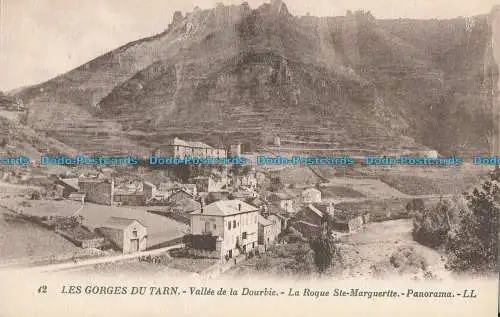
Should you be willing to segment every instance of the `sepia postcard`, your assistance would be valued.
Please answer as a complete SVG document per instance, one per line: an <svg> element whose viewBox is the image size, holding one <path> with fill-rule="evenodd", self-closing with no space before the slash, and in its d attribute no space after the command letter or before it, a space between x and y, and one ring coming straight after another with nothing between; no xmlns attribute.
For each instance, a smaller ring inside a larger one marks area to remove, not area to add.
<svg viewBox="0 0 500 317"><path fill-rule="evenodd" d="M0 317L117 316L239 316L496 316L500 312L498 272L500 196L500 5L491 0L458 1L448 0L314 0L223 0L0 0Z"/></svg>

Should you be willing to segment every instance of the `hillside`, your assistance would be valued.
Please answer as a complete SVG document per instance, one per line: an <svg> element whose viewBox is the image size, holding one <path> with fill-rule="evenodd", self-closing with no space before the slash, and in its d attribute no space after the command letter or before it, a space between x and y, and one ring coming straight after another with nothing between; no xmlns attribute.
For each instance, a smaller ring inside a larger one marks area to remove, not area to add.
<svg viewBox="0 0 500 317"><path fill-rule="evenodd" d="M46 135L45 133L37 132L30 128L20 123L15 119L11 119L7 118L5 112L0 111L0 156L14 156L23 155L29 157L34 160L38 161L41 155L49 153L56 154L65 154L70 155L78 152L75 149L61 142Z"/></svg>
<svg viewBox="0 0 500 317"><path fill-rule="evenodd" d="M246 140L261 143L275 135L297 140L329 142L340 147L387 150L434 148L443 153L489 152L491 145L486 135L490 135L495 122L491 114L498 80L498 70L493 57L492 34L492 15L446 20L378 20L369 13L360 11L340 17L323 18L292 16L280 0L252 9L245 5L219 6L209 10L197 10L184 16L177 11L168 28L157 35L127 44L69 72L39 85L21 90L14 95L30 107L28 125L80 150L93 151L147 153L151 148L161 146L170 135L201 139L212 144Z"/></svg>

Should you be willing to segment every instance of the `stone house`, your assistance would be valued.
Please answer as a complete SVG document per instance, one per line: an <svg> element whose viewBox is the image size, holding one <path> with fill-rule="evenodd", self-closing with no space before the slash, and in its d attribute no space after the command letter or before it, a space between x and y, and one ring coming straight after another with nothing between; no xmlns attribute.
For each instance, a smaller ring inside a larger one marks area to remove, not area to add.
<svg viewBox="0 0 500 317"><path fill-rule="evenodd" d="M138 220L118 217L111 217L99 228L97 230L117 247L125 254L137 252L146 250L147 246L147 227L140 222Z"/></svg>
<svg viewBox="0 0 500 317"><path fill-rule="evenodd" d="M316 203L321 202L321 191L315 188L309 188L304 190L303 190L301 194L302 200L305 203Z"/></svg>
<svg viewBox="0 0 500 317"><path fill-rule="evenodd" d="M98 204L109 205L113 205L114 201L114 181L107 180L87 179L83 178L78 181L79 192L86 194L86 201Z"/></svg>
<svg viewBox="0 0 500 317"><path fill-rule="evenodd" d="M242 253L246 253L256 248L258 244L258 219L259 213L257 208L241 201L237 200L221 200L210 204L199 209L189 214L190 218L190 229L192 235L204 235L212 237L217 237L216 242L215 249L222 258L229 259Z"/></svg>

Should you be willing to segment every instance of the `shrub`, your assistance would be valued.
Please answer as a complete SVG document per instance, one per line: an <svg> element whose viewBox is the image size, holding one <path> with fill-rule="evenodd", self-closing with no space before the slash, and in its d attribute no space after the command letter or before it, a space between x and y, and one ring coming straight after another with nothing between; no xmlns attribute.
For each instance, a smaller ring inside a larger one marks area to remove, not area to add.
<svg viewBox="0 0 500 317"><path fill-rule="evenodd" d="M440 201L438 204L429 210L425 209L415 211L413 222L413 229L412 233L414 240L424 245L434 248L441 246L446 242L447 236L451 228L450 219L451 208L449 201Z"/></svg>
<svg viewBox="0 0 500 317"><path fill-rule="evenodd" d="M324 235L314 239L310 243L311 248L314 252L314 262L318 269L320 273L325 271L332 265L333 257L335 253L335 247L332 239L328 235Z"/></svg>
<svg viewBox="0 0 500 317"><path fill-rule="evenodd" d="M259 271L269 271L269 270L271 267L271 262L270 258L266 255L264 257L260 258L256 264L256 269Z"/></svg>
<svg viewBox="0 0 500 317"><path fill-rule="evenodd" d="M446 248L449 255L446 267L451 270L457 272L462 272L485 273L495 271L497 267L498 251L498 237L500 190L500 169L497 169L490 174L491 179L483 183L479 190L477 188L473 190L472 194L466 195L467 207L460 210L460 221L457 229L452 232L448 241Z"/></svg>

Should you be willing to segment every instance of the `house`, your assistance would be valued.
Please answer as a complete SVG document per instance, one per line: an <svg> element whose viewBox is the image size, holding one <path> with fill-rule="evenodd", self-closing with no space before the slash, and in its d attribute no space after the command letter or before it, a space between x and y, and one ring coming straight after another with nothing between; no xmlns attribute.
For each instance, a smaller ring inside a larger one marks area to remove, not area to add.
<svg viewBox="0 0 500 317"><path fill-rule="evenodd" d="M319 226L323 224L324 220L325 214L328 214L333 217L334 215L334 208L333 204L329 203L317 203L315 204L311 203L302 207L297 214L296 219L304 221Z"/></svg>
<svg viewBox="0 0 500 317"><path fill-rule="evenodd" d="M157 189L155 185L149 182L145 181L144 183L143 181L143 192L146 200L148 200L157 195Z"/></svg>
<svg viewBox="0 0 500 317"><path fill-rule="evenodd" d="M298 231L305 237L309 239L316 237L319 235L323 232L323 226L315 225L317 224L312 224L306 221L301 221L293 222L293 227Z"/></svg>
<svg viewBox="0 0 500 317"><path fill-rule="evenodd" d="M180 185L178 183L170 182L162 182L164 183L160 183L157 190L163 193L171 194L175 191L180 188Z"/></svg>
<svg viewBox="0 0 500 317"><path fill-rule="evenodd" d="M279 218L281 222L281 226L282 230L288 228L288 225L291 218L289 214L285 211L273 205L265 205L261 207L262 211L262 213L266 216L271 214Z"/></svg>
<svg viewBox="0 0 500 317"><path fill-rule="evenodd" d="M125 205L134 206L142 206L146 205L146 198L144 194L144 192L140 191L132 192L125 190L116 190L113 197L114 199L114 203L117 203Z"/></svg>
<svg viewBox="0 0 500 317"><path fill-rule="evenodd" d="M302 201L305 203L316 203L321 202L321 191L315 188L308 188L301 192Z"/></svg>
<svg viewBox="0 0 500 317"><path fill-rule="evenodd" d="M264 249L266 250L268 246L275 242L276 237L273 234L273 224L272 222L261 215L259 215L258 220L258 244L260 245L264 245Z"/></svg>
<svg viewBox="0 0 500 317"><path fill-rule="evenodd" d="M293 213L295 212L294 205L293 196L283 192L278 192L276 193L272 193L265 199L269 202L275 206L284 210L288 213Z"/></svg>
<svg viewBox="0 0 500 317"><path fill-rule="evenodd" d="M64 187L63 190L63 197L68 198L71 193L75 193L79 191L78 180L79 182L78 178L57 178L55 181L56 184Z"/></svg>
<svg viewBox="0 0 500 317"><path fill-rule="evenodd" d="M147 246L147 228L142 223L135 219L131 219L118 217L110 217L98 230L100 233L126 254L146 250Z"/></svg>
<svg viewBox="0 0 500 317"><path fill-rule="evenodd" d="M278 238L278 236L281 232L281 220L275 215L271 215L264 217L263 215L259 215L258 222L259 225L258 230L258 241L259 245L264 245L265 251L268 247L276 242Z"/></svg>
<svg viewBox="0 0 500 317"><path fill-rule="evenodd" d="M363 215L357 214L357 213L340 210L335 210L335 213L333 225L333 230L341 232L352 233L361 231L363 229L364 221Z"/></svg>
<svg viewBox="0 0 500 317"><path fill-rule="evenodd" d="M267 219L273 223L274 233L276 236L277 237L283 231L282 222L282 217L278 215L274 214L270 214L264 217L268 218Z"/></svg>
<svg viewBox="0 0 500 317"><path fill-rule="evenodd" d="M195 197L189 192L184 189L180 189L178 190L168 197L167 201L170 202L170 203L179 201L185 199L191 199Z"/></svg>
<svg viewBox="0 0 500 317"><path fill-rule="evenodd" d="M155 156L167 156L178 157L182 158L186 156L197 157L227 157L227 150L222 148L215 148L202 142L190 141L186 141L176 137L167 144L160 149L155 150L153 154Z"/></svg>
<svg viewBox="0 0 500 317"><path fill-rule="evenodd" d="M91 178L83 178L78 181L79 192L86 194L86 201L98 204L109 205L113 205L114 201L114 181L104 180L99 180Z"/></svg>
<svg viewBox="0 0 500 317"><path fill-rule="evenodd" d="M229 200L230 194L228 191L213 191L215 192L211 192L205 195L207 203L210 203L221 200Z"/></svg>
<svg viewBox="0 0 500 317"><path fill-rule="evenodd" d="M177 221L184 223L188 225L190 224L190 218L189 214L201 208L201 203L197 201L190 198L188 198L175 202L173 205L164 207L164 209L160 213Z"/></svg>
<svg viewBox="0 0 500 317"><path fill-rule="evenodd" d="M215 249L221 256L227 259L249 251L255 249L258 244L258 219L259 213L257 208L241 201L237 200L223 200L204 206L190 214L191 221L190 224L192 235L204 235L217 238Z"/></svg>
<svg viewBox="0 0 500 317"><path fill-rule="evenodd" d="M182 184L181 187L184 190L189 193L194 197L198 195L197 186L196 184Z"/></svg>
<svg viewBox="0 0 500 317"><path fill-rule="evenodd" d="M260 198L256 197L250 197L248 198L247 198L246 202L258 208L262 208L264 205L265 204Z"/></svg>

